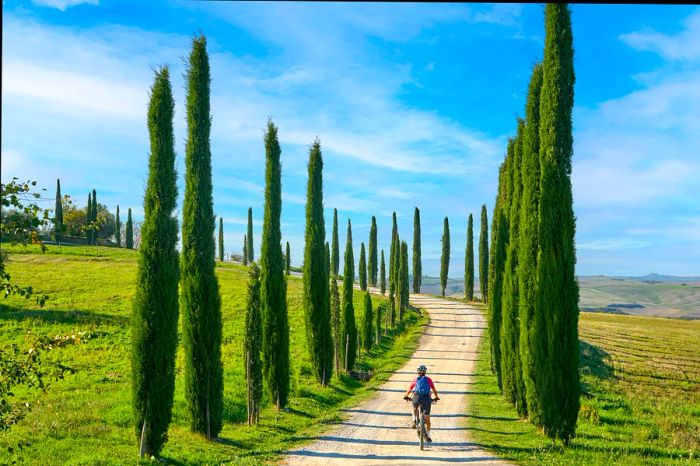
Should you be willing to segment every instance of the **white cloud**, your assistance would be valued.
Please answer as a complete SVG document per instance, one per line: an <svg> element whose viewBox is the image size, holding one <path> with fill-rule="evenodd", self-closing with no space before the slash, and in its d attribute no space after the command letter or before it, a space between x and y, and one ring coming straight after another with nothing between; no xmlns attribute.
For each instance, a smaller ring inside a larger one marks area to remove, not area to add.
<svg viewBox="0 0 700 466"><path fill-rule="evenodd" d="M685 29L674 35L663 34L652 30L644 30L620 35L620 39L632 47L637 50L654 52L669 60L691 61L700 58L700 11L689 16L684 22Z"/></svg>
<svg viewBox="0 0 700 466"><path fill-rule="evenodd" d="M46 7L54 8L59 10L64 11L71 7L83 4L94 5L98 5L100 0L31 0L33 4Z"/></svg>

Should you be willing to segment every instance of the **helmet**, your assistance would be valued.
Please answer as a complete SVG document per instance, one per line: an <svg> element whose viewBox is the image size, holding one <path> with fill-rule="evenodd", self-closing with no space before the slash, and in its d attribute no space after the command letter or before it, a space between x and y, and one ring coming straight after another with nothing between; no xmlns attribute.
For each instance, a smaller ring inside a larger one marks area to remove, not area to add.
<svg viewBox="0 0 700 466"><path fill-rule="evenodd" d="M425 365L421 364L417 369L417 372L427 372L427 367Z"/></svg>

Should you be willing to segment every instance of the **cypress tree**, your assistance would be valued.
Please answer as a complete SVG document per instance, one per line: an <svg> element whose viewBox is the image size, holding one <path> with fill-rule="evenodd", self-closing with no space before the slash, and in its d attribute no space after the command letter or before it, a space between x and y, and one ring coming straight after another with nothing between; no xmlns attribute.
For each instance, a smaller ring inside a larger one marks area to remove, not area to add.
<svg viewBox="0 0 700 466"><path fill-rule="evenodd" d="M399 288L400 297L399 316L399 320L402 320L404 312L405 312L408 306L409 292L409 281L408 279L409 275L408 268L409 270L408 261L407 245L406 241L402 241L400 251L399 280L400 285Z"/></svg>
<svg viewBox="0 0 700 466"><path fill-rule="evenodd" d="M575 276L575 222L570 175L572 166L573 141L571 116L574 99L573 43L570 12L567 4L547 4L545 8L545 25L546 33L543 66L543 79L540 97L539 157L540 163L540 196L539 211L536 315L534 337L538 353L537 357L542 421L545 433L553 439L560 438L566 445L575 434L580 394L578 360L578 305L579 291Z"/></svg>
<svg viewBox="0 0 700 466"><path fill-rule="evenodd" d="M343 295L342 312L341 353L345 370L350 371L354 365L357 349L357 333L354 310L353 299L354 261L352 246L352 240L351 223L348 219L347 239L344 260Z"/></svg>
<svg viewBox="0 0 700 466"><path fill-rule="evenodd" d="M128 211L127 221L126 225L125 238L126 248L133 249L134 245L133 230L133 224L131 212L131 208L129 208Z"/></svg>
<svg viewBox="0 0 700 466"><path fill-rule="evenodd" d="M332 232L331 247L331 267L333 276L338 276L339 270L339 249L338 230L337 209L334 209L333 226Z"/></svg>
<svg viewBox="0 0 700 466"><path fill-rule="evenodd" d="M290 247L289 242L286 242L286 246L285 259L286 263L285 268L285 273L288 277L290 274L291 261L290 256Z"/></svg>
<svg viewBox="0 0 700 466"><path fill-rule="evenodd" d="M194 37L186 74L187 86L186 104L187 126L187 136L185 162L185 194L183 204L181 306L183 313L183 342L185 357L185 397L192 430L205 435L209 439L216 438L222 428L223 400L223 369L221 357L222 327L219 286L215 270L214 238L215 220L213 211L210 136L211 119L210 112L210 72L205 36Z"/></svg>
<svg viewBox="0 0 700 466"><path fill-rule="evenodd" d="M263 387L262 364L260 350L262 343L262 323L260 293L260 268L253 262L249 270L247 293L246 318L244 344L244 360L246 377L248 408L248 425L258 424L259 419L259 410L262 398Z"/></svg>
<svg viewBox="0 0 700 466"><path fill-rule="evenodd" d="M92 218L91 220L92 212L92 194L93 193L89 192L87 205L86 208L85 226L86 240L86 245L92 245L91 226Z"/></svg>
<svg viewBox="0 0 700 466"><path fill-rule="evenodd" d="M307 344L317 380L324 386L329 382L333 369L333 345L330 321L329 279L326 259L325 242L325 225L323 207L323 162L320 142L317 138L310 148L308 170L304 262L303 267L304 303Z"/></svg>
<svg viewBox="0 0 700 466"><path fill-rule="evenodd" d="M325 245L326 253L326 264L329 277L330 278L333 276L332 273L330 258L330 247L328 242L327 240Z"/></svg>
<svg viewBox="0 0 700 466"><path fill-rule="evenodd" d="M93 223L93 227L91 231L91 241L93 245L97 245L97 232L98 234L97 225L97 210L98 204L96 198L96 191L97 190L93 189L92 194L92 205L91 222Z"/></svg>
<svg viewBox="0 0 700 466"><path fill-rule="evenodd" d="M414 215L414 226L413 249L413 293L420 293L422 278L421 246L421 238L420 215L419 209L415 206Z"/></svg>
<svg viewBox="0 0 700 466"><path fill-rule="evenodd" d="M533 69L526 106L526 118L523 136L522 157L522 180L523 188L521 202L519 242L519 310L520 337L519 341L523 380L526 388L526 402L530 421L537 426L541 425L538 389L536 381L536 367L534 357L538 350L532 337L532 330L534 324L537 282L536 277L538 241L538 221L540 172L539 163L539 114L540 94L542 83L542 64L537 64Z"/></svg>
<svg viewBox="0 0 700 466"><path fill-rule="evenodd" d="M488 237L488 230L487 209L485 204L483 203L481 213L481 226L479 246L479 278L480 290L483 302L487 304L488 298L488 280L489 260Z"/></svg>
<svg viewBox="0 0 700 466"><path fill-rule="evenodd" d="M384 295L386 291L386 272L384 256L384 252L382 249L381 253L380 270L380 291L382 295Z"/></svg>
<svg viewBox="0 0 700 466"><path fill-rule="evenodd" d="M466 301L473 301L474 289L474 262L473 239L473 218L471 212L468 218L467 239L465 257L465 295Z"/></svg>
<svg viewBox="0 0 700 466"><path fill-rule="evenodd" d="M219 255L219 261L223 262L224 260L224 249L223 228L223 220L220 216L219 229L218 241Z"/></svg>
<svg viewBox="0 0 700 466"><path fill-rule="evenodd" d="M247 244L247 235L244 235L243 252L243 259L242 257L243 264L244 266L248 265L248 261Z"/></svg>
<svg viewBox="0 0 700 466"><path fill-rule="evenodd" d="M369 243L368 272L369 270L369 285L375 287L377 286L378 259L377 248L377 228L375 216L372 216L372 221L370 230Z"/></svg>
<svg viewBox="0 0 700 466"><path fill-rule="evenodd" d="M330 297L331 319L331 325L333 337L336 373L339 374L340 370L340 363L344 358L343 353L345 346L342 335L341 312L341 304L336 275L332 275L330 282Z"/></svg>
<svg viewBox="0 0 700 466"><path fill-rule="evenodd" d="M120 213L119 206L117 206L116 217L116 228L115 226L116 232L116 241L117 247L121 247L121 228Z"/></svg>
<svg viewBox="0 0 700 466"><path fill-rule="evenodd" d="M62 199L60 185L60 179L57 179L57 185L55 205L54 225L55 229L54 231L55 239L56 243L61 244L62 240L63 223L62 204Z"/></svg>
<svg viewBox="0 0 700 466"><path fill-rule="evenodd" d="M445 294L445 290L447 283L449 269L450 251L450 245L449 224L448 219L449 218L445 217L444 222L444 226L442 240L441 270L440 275L441 290L441 294L444 298Z"/></svg>
<svg viewBox="0 0 700 466"><path fill-rule="evenodd" d="M155 79L151 91L148 112L148 126L150 138L150 154L148 164L148 176L144 200L144 220L141 230L141 241L137 271L137 284L132 306L131 327L132 350L131 359L132 381L132 402L136 437L141 439L141 456L158 456L167 438L167 432L171 419L175 381L175 364L178 339L178 290L179 272L177 244L178 240L178 223L175 211L177 200L177 179L176 175L173 124L174 106L168 68L164 67L155 72Z"/></svg>
<svg viewBox="0 0 700 466"><path fill-rule="evenodd" d="M359 266L359 281L360 287L362 291L367 291L367 272L365 248L364 243L361 243L360 258L358 268Z"/></svg>
<svg viewBox="0 0 700 466"><path fill-rule="evenodd" d="M389 269L389 317L392 328L394 325L397 312L396 307L396 281L399 262L400 246L398 233L396 213L393 211L392 222L392 239L390 248Z"/></svg>
<svg viewBox="0 0 700 466"><path fill-rule="evenodd" d="M286 295L286 283L280 245L281 241L280 221L282 204L281 195L281 169L280 158L281 152L277 135L277 128L270 119L265 137L266 169L265 201L260 263L261 271L261 305L263 320L263 371L267 386L277 409L281 409L287 404L289 392L289 328Z"/></svg>
<svg viewBox="0 0 700 466"><path fill-rule="evenodd" d="M247 236L246 234L247 242L247 248L246 248L248 256L248 262L254 262L255 258L254 251L253 230L252 207L249 206L248 213Z"/></svg>
<svg viewBox="0 0 700 466"><path fill-rule="evenodd" d="M371 349L372 343L374 326L373 315L372 303L371 298L369 291L365 291L364 298L363 330L363 336L362 341L364 349L367 350Z"/></svg>

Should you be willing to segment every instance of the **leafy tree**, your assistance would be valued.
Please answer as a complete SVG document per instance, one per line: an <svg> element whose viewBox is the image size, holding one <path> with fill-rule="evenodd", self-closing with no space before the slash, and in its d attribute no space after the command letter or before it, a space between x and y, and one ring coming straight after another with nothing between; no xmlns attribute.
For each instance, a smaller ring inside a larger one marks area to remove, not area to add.
<svg viewBox="0 0 700 466"><path fill-rule="evenodd" d="M413 249L413 293L420 293L422 280L421 242L420 212L417 207L415 207L414 214L414 226Z"/></svg>
<svg viewBox="0 0 700 466"><path fill-rule="evenodd" d="M450 253L450 245L449 224L448 219L449 218L445 217L444 222L444 226L442 240L441 270L440 275L441 291L441 295L445 297L445 290L447 283L449 269Z"/></svg>
<svg viewBox="0 0 700 466"><path fill-rule="evenodd" d="M474 261L473 238L473 218L471 212L468 218L467 239L465 257L465 295L466 301L473 301L474 297Z"/></svg>
<svg viewBox="0 0 700 466"><path fill-rule="evenodd" d="M223 227L223 220L220 216L218 241L219 257L219 261L223 262L224 260L224 248Z"/></svg>
<svg viewBox="0 0 700 466"><path fill-rule="evenodd" d="M115 232L116 230L115 236L117 247L121 247L121 226L119 206L117 206L116 216L115 227Z"/></svg>
<svg viewBox="0 0 700 466"><path fill-rule="evenodd" d="M372 216L372 221L370 229L369 244L368 268L369 274L369 285L375 287L377 286L378 259L377 250L377 225L375 216Z"/></svg>
<svg viewBox="0 0 700 466"><path fill-rule="evenodd" d="M285 267L285 275L288 276L290 275L291 260L290 257L290 247L289 242L286 242L286 246L285 259L286 262Z"/></svg>
<svg viewBox="0 0 700 466"><path fill-rule="evenodd" d="M360 258L358 268L359 266L359 279L360 287L362 291L367 291L367 272L366 261L365 256L366 258L364 243L361 243Z"/></svg>
<svg viewBox="0 0 700 466"><path fill-rule="evenodd" d="M98 210L97 206L98 204L96 198L96 191L94 188L92 192L91 217L92 230L91 233L91 242L93 245L97 245L97 240L99 227L98 216L97 217Z"/></svg>
<svg viewBox="0 0 700 466"><path fill-rule="evenodd" d="M126 248L130 249L134 249L134 237L133 222L131 213L131 209L129 207L128 212L125 235L125 240Z"/></svg>
<svg viewBox="0 0 700 466"><path fill-rule="evenodd" d="M223 369L221 357L222 327L219 286L215 270L215 251L214 238L215 220L213 211L210 136L211 119L210 110L210 70L205 36L194 37L186 74L187 87L186 112L188 125L185 160L185 191L183 207L182 254L181 267L181 306L183 314L183 342L185 357L185 397L192 431L206 435L208 439L216 438L222 428L223 402Z"/></svg>
<svg viewBox="0 0 700 466"><path fill-rule="evenodd" d="M243 265L246 266L248 265L248 261L247 242L247 235L244 235L243 252Z"/></svg>
<svg viewBox="0 0 700 466"><path fill-rule="evenodd" d="M339 272L339 249L338 230L337 209L334 209L333 226L332 232L331 255L331 267L333 276L337 276Z"/></svg>
<svg viewBox="0 0 700 466"><path fill-rule="evenodd" d="M304 258L303 270L304 302L307 344L316 377L324 387L329 382L333 369L333 343L330 317L329 280L325 249L325 225L323 207L323 162L320 142L317 138L312 145L309 154L306 217Z"/></svg>
<svg viewBox="0 0 700 466"><path fill-rule="evenodd" d="M382 249L381 253L380 270L380 291L382 295L384 295L386 291L386 273L384 256L384 252Z"/></svg>
<svg viewBox="0 0 700 466"><path fill-rule="evenodd" d="M354 265L354 260L352 246L352 238L351 223L348 219L347 239L344 260L343 292L342 313L341 351L343 351L342 358L345 370L350 371L354 365L357 349L357 333L354 310L353 299Z"/></svg>
<svg viewBox="0 0 700 466"><path fill-rule="evenodd" d="M483 302L487 304L488 296L488 279L489 261L488 238L488 228L487 209L485 204L483 203L481 213L481 226L479 246L479 276L480 290Z"/></svg>
<svg viewBox="0 0 700 466"><path fill-rule="evenodd" d="M54 220L54 224L55 240L59 245L62 241L62 236L64 228L63 223L62 196L61 197L60 179L57 179L57 184L55 205Z"/></svg>
<svg viewBox="0 0 700 466"><path fill-rule="evenodd" d="M89 192L87 205L85 215L86 213L85 219L85 223L86 245L92 245L92 231L89 227L92 222L92 194L93 193Z"/></svg>
<svg viewBox="0 0 700 466"><path fill-rule="evenodd" d="M371 297L369 291L365 291L364 298L363 330L362 342L365 350L370 350L372 345L373 331L373 314Z"/></svg>
<svg viewBox="0 0 700 466"><path fill-rule="evenodd" d="M155 79L151 91L148 112L148 126L150 138L150 153L148 165L148 176L144 200L144 221L141 228L142 242L140 247L137 271L137 284L132 306L131 329L132 352L131 356L132 382L132 401L134 417L134 430L141 443L140 448L141 456L158 456L167 439L167 431L171 420L175 382L175 364L178 339L178 289L179 273L177 244L178 240L178 223L175 211L177 200L177 186L173 126L174 105L168 67L163 67L155 72Z"/></svg>
<svg viewBox="0 0 700 466"><path fill-rule="evenodd" d="M261 269L261 305L263 320L263 374L272 399L278 411L287 405L289 393L289 373L290 369L289 352L289 328L286 295L287 289L280 245L281 241L281 229L280 221L282 204L281 195L281 170L280 157L281 153L277 133L277 127L269 119L265 136L266 165L265 178L265 201L260 265Z"/></svg>
<svg viewBox="0 0 700 466"><path fill-rule="evenodd" d="M249 207L248 212L247 237L246 235L247 241L247 262L254 262L255 259L254 254L253 228L252 211L252 207Z"/></svg>
<svg viewBox="0 0 700 466"><path fill-rule="evenodd" d="M248 425L259 423L259 414L262 397L263 387L262 362L260 350L262 343L262 323L260 293L260 270L256 263L252 263L249 272L247 296L245 336L244 342L245 366L248 407Z"/></svg>

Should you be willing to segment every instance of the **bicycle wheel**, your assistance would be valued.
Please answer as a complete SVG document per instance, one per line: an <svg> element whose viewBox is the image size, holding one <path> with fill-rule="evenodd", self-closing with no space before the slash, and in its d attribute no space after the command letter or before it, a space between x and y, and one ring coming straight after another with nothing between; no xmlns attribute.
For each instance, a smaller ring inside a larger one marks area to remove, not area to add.
<svg viewBox="0 0 700 466"><path fill-rule="evenodd" d="M425 419L422 410L420 412L420 424L419 429L420 447L420 451L424 450L424 445L426 434Z"/></svg>

